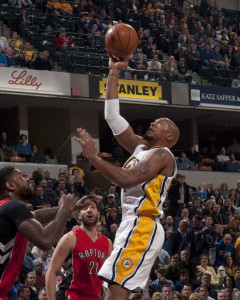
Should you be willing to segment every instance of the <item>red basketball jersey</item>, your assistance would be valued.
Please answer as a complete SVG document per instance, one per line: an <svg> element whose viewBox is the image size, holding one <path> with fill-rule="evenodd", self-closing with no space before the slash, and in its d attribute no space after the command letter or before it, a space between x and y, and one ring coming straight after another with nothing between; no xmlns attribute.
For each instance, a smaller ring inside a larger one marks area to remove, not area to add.
<svg viewBox="0 0 240 300"><path fill-rule="evenodd" d="M80 227L73 230L75 234L77 239L76 246L72 253L73 277L70 287L66 294L67 299L78 300L93 300L102 299L97 295L100 295L103 281L96 276L98 272L102 266L107 256L109 249L109 242L107 238L100 233L99 232L99 237L95 243L92 240Z"/></svg>

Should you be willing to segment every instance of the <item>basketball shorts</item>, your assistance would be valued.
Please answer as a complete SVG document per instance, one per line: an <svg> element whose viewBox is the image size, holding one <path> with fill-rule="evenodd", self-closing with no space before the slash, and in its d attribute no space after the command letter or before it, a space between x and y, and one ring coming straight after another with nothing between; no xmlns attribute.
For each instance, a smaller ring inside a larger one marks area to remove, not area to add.
<svg viewBox="0 0 240 300"><path fill-rule="evenodd" d="M129 290L134 290L138 288L143 289L146 284L153 264L164 242L164 231L158 218L155 222L154 218L143 216L133 216L131 217L127 217L122 221L115 238L113 250L111 254L104 263L98 274L99 277L109 283L116 283Z"/></svg>

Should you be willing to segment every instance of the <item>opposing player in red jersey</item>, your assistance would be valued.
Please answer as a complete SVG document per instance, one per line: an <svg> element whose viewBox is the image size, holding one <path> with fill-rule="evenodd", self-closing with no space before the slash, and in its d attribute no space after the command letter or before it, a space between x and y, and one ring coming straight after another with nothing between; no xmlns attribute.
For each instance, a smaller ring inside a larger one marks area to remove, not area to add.
<svg viewBox="0 0 240 300"><path fill-rule="evenodd" d="M97 228L96 226L100 215L98 203L93 195L89 195L82 199L79 216L82 223L81 226L64 235L60 240L53 254L46 276L46 284L48 300L55 300L56 286L56 278L65 260L72 254L73 277L68 288L65 295L67 299L76 300L94 300L101 299L100 295L103 281L97 277L97 274L105 260L110 254L112 250L112 245L111 241L101 234L97 232Z"/></svg>
<svg viewBox="0 0 240 300"><path fill-rule="evenodd" d="M63 196L61 200L61 206L57 207L37 210L31 213L26 203L34 197L34 193L28 184L28 180L23 176L21 172L13 167L10 166L0 169L0 300L8 300L7 296L17 277L21 268L28 242L29 241L41 249L47 250L51 248L61 237L68 219L70 211L74 209L78 199L72 195ZM41 224L49 224L44 226Z"/></svg>

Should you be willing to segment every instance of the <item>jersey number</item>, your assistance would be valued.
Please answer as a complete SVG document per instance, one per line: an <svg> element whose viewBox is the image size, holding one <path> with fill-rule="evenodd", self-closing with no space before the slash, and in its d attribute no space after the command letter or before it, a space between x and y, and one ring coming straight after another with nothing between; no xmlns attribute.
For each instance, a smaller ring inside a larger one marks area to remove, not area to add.
<svg viewBox="0 0 240 300"><path fill-rule="evenodd" d="M97 275L98 271L98 262L91 261L89 262L90 268L89 274L92 275ZM94 270L95 268L95 272Z"/></svg>

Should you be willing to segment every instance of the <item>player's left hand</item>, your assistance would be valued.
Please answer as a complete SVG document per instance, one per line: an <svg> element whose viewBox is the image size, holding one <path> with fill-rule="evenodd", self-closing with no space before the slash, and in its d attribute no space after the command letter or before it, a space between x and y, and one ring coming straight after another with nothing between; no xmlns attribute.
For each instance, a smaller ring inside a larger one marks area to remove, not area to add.
<svg viewBox="0 0 240 300"><path fill-rule="evenodd" d="M82 151L84 156L90 161L92 161L95 157L96 159L97 153L96 142L86 130L81 128L77 128L77 132L79 136L79 139L78 137L74 137L75 141L77 141L82 147Z"/></svg>

